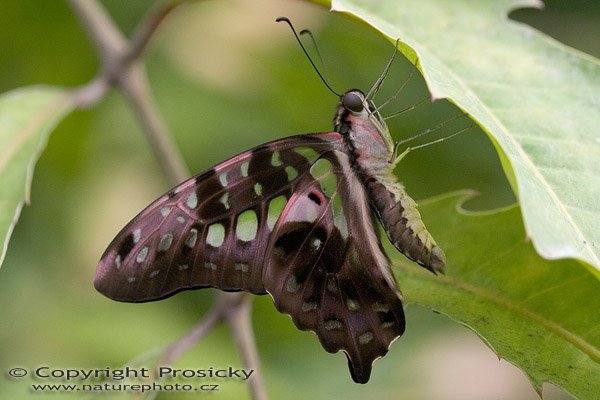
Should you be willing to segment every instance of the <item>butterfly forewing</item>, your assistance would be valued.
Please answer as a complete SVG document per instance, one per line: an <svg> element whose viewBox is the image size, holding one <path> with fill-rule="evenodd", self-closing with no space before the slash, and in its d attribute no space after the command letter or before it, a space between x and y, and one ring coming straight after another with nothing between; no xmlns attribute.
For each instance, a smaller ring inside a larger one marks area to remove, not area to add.
<svg viewBox="0 0 600 400"><path fill-rule="evenodd" d="M95 287L110 298L123 301L147 301L162 298L184 289L212 286L225 290L246 290L256 294L264 293L262 269L269 237L283 207L294 191L296 182L321 154L334 148L338 143L335 136L324 134L293 137L264 145L243 153L179 185L158 199L131 221L115 238L102 257L96 274Z"/></svg>

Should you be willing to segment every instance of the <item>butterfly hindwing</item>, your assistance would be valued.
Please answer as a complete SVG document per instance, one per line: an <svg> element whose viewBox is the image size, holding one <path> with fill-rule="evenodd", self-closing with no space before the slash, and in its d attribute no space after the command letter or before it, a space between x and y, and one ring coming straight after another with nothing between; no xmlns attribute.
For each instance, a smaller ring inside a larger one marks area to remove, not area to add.
<svg viewBox="0 0 600 400"><path fill-rule="evenodd" d="M354 380L363 383L368 381L373 361L387 353L390 343L403 333L405 324L400 295L389 267L389 261L381 249L365 191L352 170L347 155L337 150L322 155L297 183L296 188L285 208L271 236L265 265L264 280L265 288L272 296L279 311L290 314L299 329L315 331L327 352L344 351L347 355Z"/></svg>
<svg viewBox="0 0 600 400"><path fill-rule="evenodd" d="M116 237L104 253L97 269L95 285L98 290L112 299L123 301L149 301L166 297L184 289L212 286L225 290L244 290L258 294L264 294L262 268L270 233L286 203L292 194L297 180L323 152L332 150L337 144L337 134L300 135L272 142L243 153L179 185L155 201L131 221Z"/></svg>

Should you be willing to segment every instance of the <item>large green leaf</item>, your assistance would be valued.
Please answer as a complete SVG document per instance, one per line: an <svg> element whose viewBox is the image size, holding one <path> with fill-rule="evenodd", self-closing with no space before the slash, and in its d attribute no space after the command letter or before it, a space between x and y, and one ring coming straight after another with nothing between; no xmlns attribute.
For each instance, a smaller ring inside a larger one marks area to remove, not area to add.
<svg viewBox="0 0 600 400"><path fill-rule="evenodd" d="M64 90L50 87L36 86L11 91L0 96L0 240L3 244L0 254L0 266L3 261L14 225L18 219L24 202L29 202L31 181L35 164L46 144L49 134L56 125L73 107L70 98Z"/></svg>
<svg viewBox="0 0 600 400"><path fill-rule="evenodd" d="M397 263L397 276L407 302L419 304L438 311L471 328L501 357L521 367L539 390L544 381L555 383L581 399L597 399L600 392L600 304L600 281L594 278L591 272L574 260L548 261L537 255L530 242L526 240L519 209L515 206L502 211L477 213L457 212L457 201L461 194L453 194L419 205L422 212L431 222L432 232L448 255L447 275L434 275L424 269L409 263Z"/></svg>
<svg viewBox="0 0 600 400"><path fill-rule="evenodd" d="M527 232L539 253L549 259L574 257L600 269L600 161L600 63L595 59L563 45L527 26L508 19L507 14L511 9L520 6L540 6L539 2L532 0L425 0L333 0L332 9L349 13L364 21L394 40L401 38L401 51L414 61L416 56L430 90L435 98L447 98L469 113L488 132L500 155L506 172L519 198Z"/></svg>

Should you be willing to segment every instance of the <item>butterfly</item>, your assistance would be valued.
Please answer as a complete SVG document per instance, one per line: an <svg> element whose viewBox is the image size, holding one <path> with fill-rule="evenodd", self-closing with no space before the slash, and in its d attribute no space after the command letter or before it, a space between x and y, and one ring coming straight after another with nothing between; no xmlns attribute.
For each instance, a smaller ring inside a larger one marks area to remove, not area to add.
<svg viewBox="0 0 600 400"><path fill-rule="evenodd" d="M406 256L434 273L442 272L445 264L444 253L424 226L416 205L394 174L397 148L382 117L369 97L376 89L367 93L354 89L341 94L336 110L333 132L292 136L264 144L242 153L179 184L149 205L120 231L103 254L97 268L94 284L97 290L111 299L128 302L142 302L162 299L183 290L213 287L226 291L246 291L257 295L270 294L278 311L290 315L298 329L315 331L325 351L333 353L341 350L346 354L352 378L357 384L369 381L373 362L386 354L392 342L404 333L405 323L401 294L380 241L377 219L381 224L391 243ZM381 77L373 88L381 84Z"/></svg>

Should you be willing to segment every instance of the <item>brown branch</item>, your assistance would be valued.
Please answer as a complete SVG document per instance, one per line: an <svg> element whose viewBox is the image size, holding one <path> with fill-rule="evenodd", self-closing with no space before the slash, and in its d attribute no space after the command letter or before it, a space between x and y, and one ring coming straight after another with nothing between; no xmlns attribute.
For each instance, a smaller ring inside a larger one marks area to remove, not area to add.
<svg viewBox="0 0 600 400"><path fill-rule="evenodd" d="M226 308L226 318L231 327L233 335L245 366L246 370L253 370L252 378L249 381L252 398L256 400L266 400L268 397L263 379L258 351L257 351L251 319L251 303L249 298L243 298L239 297L235 298L231 297L225 301L234 301L238 303Z"/></svg>
<svg viewBox="0 0 600 400"><path fill-rule="evenodd" d="M150 11L149 15L143 18L136 28L132 36L127 53L124 57L124 63L139 58L147 47L154 33L158 27L169 14L176 8L186 3L181 0L180 2L172 2L168 4L161 4Z"/></svg>
<svg viewBox="0 0 600 400"><path fill-rule="evenodd" d="M86 107L102 99L111 84L122 90L140 122L156 157L168 181L174 185L189 176L186 166L158 110L149 85L142 62L138 60L159 25L181 2L163 5L154 9L138 26L131 43L124 37L105 10L94 0L70 0L71 6L95 46L102 65L102 71L92 82L77 89L72 92L73 99L79 107ZM258 354L255 343L250 318L250 300L241 293L232 293L218 292L215 305L193 329L181 339L171 344L160 362L170 364L224 320L230 325L246 368L254 370L250 383L252 398L259 400L267 399L266 391L260 371Z"/></svg>
<svg viewBox="0 0 600 400"><path fill-rule="evenodd" d="M158 111L145 75L142 63L133 57L139 55L151 37L150 28L155 29L168 13L174 9L174 5L165 6L151 14L150 23L141 22L135 51L131 51L127 41L114 24L103 8L94 0L70 0L71 5L75 11L77 16L95 45L103 67L101 75L96 79L119 86L127 97L146 133L152 149L170 185L174 185L189 176L182 156L173 142L164 122ZM79 90L75 95L79 100L86 99L86 93Z"/></svg>

